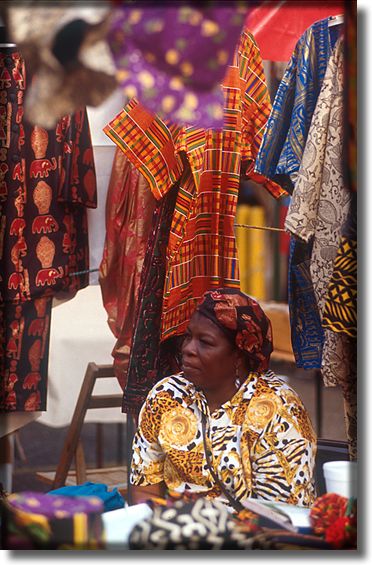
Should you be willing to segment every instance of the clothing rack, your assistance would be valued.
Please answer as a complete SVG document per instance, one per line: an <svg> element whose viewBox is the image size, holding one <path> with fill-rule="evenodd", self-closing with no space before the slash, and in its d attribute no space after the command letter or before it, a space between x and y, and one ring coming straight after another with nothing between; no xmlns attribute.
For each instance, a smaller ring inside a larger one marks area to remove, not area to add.
<svg viewBox="0 0 372 565"><path fill-rule="evenodd" d="M328 26L329 27L335 26L336 25L340 25L344 23L344 18L343 14L338 14L340 15L331 16L329 17Z"/></svg>

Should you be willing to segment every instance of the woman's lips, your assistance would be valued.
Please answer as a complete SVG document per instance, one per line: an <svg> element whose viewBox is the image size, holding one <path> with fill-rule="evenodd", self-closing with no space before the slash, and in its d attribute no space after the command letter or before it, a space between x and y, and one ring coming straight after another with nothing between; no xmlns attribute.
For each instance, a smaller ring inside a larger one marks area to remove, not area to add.
<svg viewBox="0 0 372 565"><path fill-rule="evenodd" d="M182 370L185 372L195 371L199 369L198 368L189 364L184 362L183 364L182 362Z"/></svg>

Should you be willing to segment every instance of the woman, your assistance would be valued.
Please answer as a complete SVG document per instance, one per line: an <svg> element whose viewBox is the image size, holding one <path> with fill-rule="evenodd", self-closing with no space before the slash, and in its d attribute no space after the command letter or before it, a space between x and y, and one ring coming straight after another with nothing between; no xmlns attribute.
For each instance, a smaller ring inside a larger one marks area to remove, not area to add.
<svg viewBox="0 0 372 565"><path fill-rule="evenodd" d="M153 496L164 496L167 490L182 493L198 493L209 498L218 498L229 504L223 490L227 490L235 499L242 500L251 497L306 506L311 505L315 497L313 477L316 451L316 437L307 413L297 394L282 380L268 370L269 357L273 349L271 323L257 302L240 291L233 289L220 289L207 292L191 318L182 348L182 372L163 379L155 385L148 395L139 415L139 426L134 438L131 474L132 503L137 503ZM210 472L205 452L209 451L213 472ZM214 472L223 484L223 489L213 477Z"/></svg>

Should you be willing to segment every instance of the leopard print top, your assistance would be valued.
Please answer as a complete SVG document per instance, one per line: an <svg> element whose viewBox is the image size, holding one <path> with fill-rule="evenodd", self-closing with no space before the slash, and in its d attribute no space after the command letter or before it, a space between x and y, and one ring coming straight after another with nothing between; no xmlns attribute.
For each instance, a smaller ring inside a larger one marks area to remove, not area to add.
<svg viewBox="0 0 372 565"><path fill-rule="evenodd" d="M315 499L314 476L316 448L316 438L309 416L296 392L270 370L266 374L250 373L233 398L210 414L205 395L181 374L161 379L149 393L139 415L139 426L134 438L131 474L131 483L137 485L148 485L164 481L170 491L203 493L207 498L217 498L226 502L208 469L204 453L201 423L201 413L206 414L208 423L207 442L211 448L214 470L234 497L242 501L248 497L285 502L302 506L310 506Z"/></svg>

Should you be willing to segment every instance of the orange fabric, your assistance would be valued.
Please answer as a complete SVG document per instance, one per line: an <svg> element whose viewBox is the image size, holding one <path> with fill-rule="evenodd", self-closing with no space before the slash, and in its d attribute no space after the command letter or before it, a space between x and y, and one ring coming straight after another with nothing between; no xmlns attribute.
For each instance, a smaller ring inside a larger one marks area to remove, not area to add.
<svg viewBox="0 0 372 565"><path fill-rule="evenodd" d="M220 130L204 129L193 126L178 127L164 122L156 115L150 121L147 110L142 111L137 100L130 101L120 114L106 126L105 131L149 181L151 190L157 199L166 194L175 181L179 179L184 169L177 197L167 252L167 273L164 287L161 332L161 340L183 333L194 310L205 291L218 287L239 288L240 284L234 224L239 187L242 158L253 161L257 155L266 122L272 109L259 51L253 37L248 31L243 31L232 66L228 68L222 88L224 97L224 127ZM187 155L187 167L183 167L181 152Z"/></svg>
<svg viewBox="0 0 372 565"><path fill-rule="evenodd" d="M139 286L142 269L155 201L144 178L121 151L117 149L114 160L108 191L106 205L106 235L102 261L100 267L100 282L104 306L108 315L108 324L117 341L112 353L114 360L114 369L120 384L124 389L125 377L128 366Z"/></svg>

